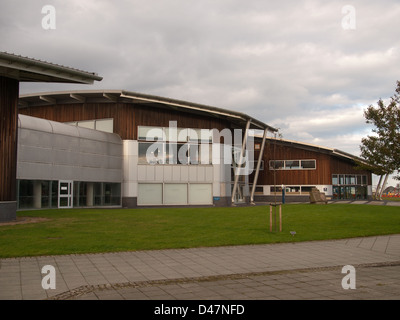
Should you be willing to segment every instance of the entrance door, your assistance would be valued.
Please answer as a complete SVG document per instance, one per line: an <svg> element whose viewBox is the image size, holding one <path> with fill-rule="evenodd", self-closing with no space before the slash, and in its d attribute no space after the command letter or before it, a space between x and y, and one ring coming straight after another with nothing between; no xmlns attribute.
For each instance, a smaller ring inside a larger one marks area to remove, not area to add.
<svg viewBox="0 0 400 320"><path fill-rule="evenodd" d="M58 191L59 189L58 202L58 208L72 208L73 206L73 181L59 181L59 186Z"/></svg>

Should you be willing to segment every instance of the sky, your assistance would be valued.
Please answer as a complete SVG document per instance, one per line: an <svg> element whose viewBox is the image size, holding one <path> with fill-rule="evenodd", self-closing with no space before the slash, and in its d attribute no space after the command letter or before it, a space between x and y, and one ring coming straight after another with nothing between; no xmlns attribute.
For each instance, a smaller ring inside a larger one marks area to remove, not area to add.
<svg viewBox="0 0 400 320"><path fill-rule="evenodd" d="M112 89L132 91L183 100L243 112L279 129L282 138L334 148L359 156L361 139L371 134L372 127L365 122L363 112L370 105L375 105L379 99L387 100L395 93L396 83L400 78L400 2L396 0L317 1L313 0L282 1L260 0L113 0L0 0L0 50L96 73L103 77L103 81L90 85L21 83L20 94L54 91ZM389 186L398 183L390 179ZM55 11L47 11L49 4Z"/></svg>

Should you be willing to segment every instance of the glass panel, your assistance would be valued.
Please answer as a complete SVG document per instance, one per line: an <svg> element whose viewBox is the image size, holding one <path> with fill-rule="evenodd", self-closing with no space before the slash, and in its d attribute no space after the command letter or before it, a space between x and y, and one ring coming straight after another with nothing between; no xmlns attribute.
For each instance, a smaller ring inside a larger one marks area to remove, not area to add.
<svg viewBox="0 0 400 320"><path fill-rule="evenodd" d="M301 168L304 169L316 169L316 161L314 160L301 160Z"/></svg>
<svg viewBox="0 0 400 320"><path fill-rule="evenodd" d="M333 199L339 199L340 197L339 191L339 187L338 186L334 186L333 189Z"/></svg>
<svg viewBox="0 0 400 320"><path fill-rule="evenodd" d="M96 120L95 126L96 128L96 130L106 132L113 133L113 119L103 119L99 120Z"/></svg>
<svg viewBox="0 0 400 320"><path fill-rule="evenodd" d="M164 144L160 142L139 142L138 153L139 154L138 159L138 163L143 164L161 164L165 163L164 146Z"/></svg>
<svg viewBox="0 0 400 320"><path fill-rule="evenodd" d="M33 201L34 197L33 196L34 192L33 181L29 180L20 180L19 183L19 208L33 208Z"/></svg>
<svg viewBox="0 0 400 320"><path fill-rule="evenodd" d="M356 177L357 182L356 180L356 184L358 185L361 185L362 183L362 176L358 175Z"/></svg>
<svg viewBox="0 0 400 320"><path fill-rule="evenodd" d="M51 183L50 181L42 181L41 184L42 191L41 200L41 208L48 208L50 207L51 197L51 191L50 187Z"/></svg>
<svg viewBox="0 0 400 320"><path fill-rule="evenodd" d="M270 163L270 170L282 170L284 167L284 161L280 160L271 160Z"/></svg>
<svg viewBox="0 0 400 320"><path fill-rule="evenodd" d="M300 194L300 186L287 186L285 189L287 194Z"/></svg>
<svg viewBox="0 0 400 320"><path fill-rule="evenodd" d="M149 127L139 126L138 129L138 140L153 141L165 140L165 135L164 131L162 127Z"/></svg>
<svg viewBox="0 0 400 320"><path fill-rule="evenodd" d="M339 184L342 185L344 184L344 175L339 175Z"/></svg>
<svg viewBox="0 0 400 320"><path fill-rule="evenodd" d="M102 206L104 201L103 196L102 183L94 183L93 190L94 188L94 206Z"/></svg>
<svg viewBox="0 0 400 320"><path fill-rule="evenodd" d="M307 193L311 192L312 189L316 187L314 186L302 186L301 188L301 192L303 193Z"/></svg>
<svg viewBox="0 0 400 320"><path fill-rule="evenodd" d="M164 129L165 133L165 139L166 141L177 142L184 142L188 141L188 132L186 128L178 128L170 127L172 128L167 127Z"/></svg>
<svg viewBox="0 0 400 320"><path fill-rule="evenodd" d="M212 130L206 129L195 129L189 128L188 131L189 140L192 141L198 142L211 143L212 141L212 137L213 133Z"/></svg>
<svg viewBox="0 0 400 320"><path fill-rule="evenodd" d="M120 184L116 183L104 183L104 205L109 206L116 205L120 205L121 193L121 191Z"/></svg>
<svg viewBox="0 0 400 320"><path fill-rule="evenodd" d="M363 185L367 185L367 177L368 176L364 175L362 177L362 183Z"/></svg>
<svg viewBox="0 0 400 320"><path fill-rule="evenodd" d="M338 183L338 175L333 175L332 178L332 183L333 185L337 185Z"/></svg>
<svg viewBox="0 0 400 320"><path fill-rule="evenodd" d="M165 184L164 187L164 204L173 204L182 205L187 204L188 200L188 188L187 184Z"/></svg>
<svg viewBox="0 0 400 320"><path fill-rule="evenodd" d="M286 160L285 163L285 169L299 169L300 167L300 161L296 160Z"/></svg>

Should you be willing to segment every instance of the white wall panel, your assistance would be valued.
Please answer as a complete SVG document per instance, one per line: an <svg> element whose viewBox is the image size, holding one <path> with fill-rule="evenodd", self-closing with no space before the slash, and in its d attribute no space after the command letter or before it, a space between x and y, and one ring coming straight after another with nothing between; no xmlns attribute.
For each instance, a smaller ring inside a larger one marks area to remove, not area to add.
<svg viewBox="0 0 400 320"><path fill-rule="evenodd" d="M162 189L163 185L159 183L157 184L146 184L140 183L138 186L138 194L137 201L138 205L161 205L162 203L162 196L163 192Z"/></svg>
<svg viewBox="0 0 400 320"><path fill-rule="evenodd" d="M187 184L164 184L164 204L184 205L187 204L188 200L188 189Z"/></svg>
<svg viewBox="0 0 400 320"><path fill-rule="evenodd" d="M210 205L213 203L212 194L212 184L190 184L189 187L189 204L194 205Z"/></svg>

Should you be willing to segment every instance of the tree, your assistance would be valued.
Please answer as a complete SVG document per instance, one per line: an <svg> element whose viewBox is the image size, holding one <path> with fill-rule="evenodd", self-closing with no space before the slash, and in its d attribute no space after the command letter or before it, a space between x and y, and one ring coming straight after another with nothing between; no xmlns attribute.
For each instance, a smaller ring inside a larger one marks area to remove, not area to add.
<svg viewBox="0 0 400 320"><path fill-rule="evenodd" d="M375 128L371 131L375 134L362 139L362 143L360 147L361 151L361 157L365 159L370 165L362 164L361 167L365 168L369 166L369 170L381 177L378 187L379 189L382 176L386 175L384 186L386 182L388 175L394 173L397 169L397 175L394 176L394 179L400 180L400 81L397 81L396 93L391 97L388 105L385 105L381 98L377 103L377 107L370 105L364 112L364 116L368 124L373 124Z"/></svg>

